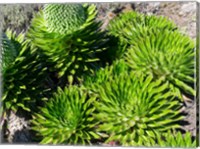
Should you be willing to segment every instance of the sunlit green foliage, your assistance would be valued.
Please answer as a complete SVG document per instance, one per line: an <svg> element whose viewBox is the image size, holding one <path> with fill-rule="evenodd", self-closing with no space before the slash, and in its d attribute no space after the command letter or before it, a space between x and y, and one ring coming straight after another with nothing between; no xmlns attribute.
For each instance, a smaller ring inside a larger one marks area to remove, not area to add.
<svg viewBox="0 0 200 149"><path fill-rule="evenodd" d="M116 141L125 146L152 146L156 145L156 134L164 132L173 128L179 128L180 126L178 123L179 120L184 119L180 112L181 105L177 98L175 93L169 90L169 84L167 83L162 84L164 78L153 81L153 76L143 77L135 77L134 74L125 74L115 77L111 80L107 82L103 85L99 87L99 101L96 102L95 106L99 112L95 115L101 123L97 129L102 133L108 133L109 137L105 142Z"/></svg>
<svg viewBox="0 0 200 149"><path fill-rule="evenodd" d="M63 90L59 88L58 90L46 105L46 106L42 108L40 113L35 114L33 121L34 126L33 129L37 131L39 135L43 137L41 144L69 144L73 145L78 144L90 144L92 139L97 139L101 137L95 132L95 128L98 122L93 118L92 114L95 109L93 103L96 98L94 97L88 97L88 93L83 90L77 86L70 86Z"/></svg>
<svg viewBox="0 0 200 149"><path fill-rule="evenodd" d="M61 78L62 77L67 79L70 84L79 80L83 73L91 73L94 68L98 60L97 53L105 49L104 43L107 41L104 37L104 33L100 29L101 23L94 21L97 13L95 5L66 4L52 4L50 5L45 5L43 10L40 11L33 19L29 30L27 36L35 46L40 47L43 53L48 56L47 61L54 63L54 68L51 70L58 72L58 77ZM70 10L61 10L67 8L69 7L72 12L71 13L67 12ZM50 17L50 14L55 17L58 21L54 20L54 17ZM53 27L54 22L59 23ZM62 29L58 29L59 24ZM63 22L62 24L57 22Z"/></svg>
<svg viewBox="0 0 200 149"><path fill-rule="evenodd" d="M184 91L193 95L195 95L194 87L190 84L194 84L195 80L194 76L195 72L194 68L195 64L194 58L195 54L194 48L195 48L194 42L188 37L178 32L173 32L166 30L162 31L156 30L152 30L145 28L139 31L133 35L133 40L129 41L135 44L129 48L125 58L128 64L138 76L143 75L152 75L156 78L164 77L166 81L168 81L175 86ZM130 34L130 40L132 37Z"/></svg>

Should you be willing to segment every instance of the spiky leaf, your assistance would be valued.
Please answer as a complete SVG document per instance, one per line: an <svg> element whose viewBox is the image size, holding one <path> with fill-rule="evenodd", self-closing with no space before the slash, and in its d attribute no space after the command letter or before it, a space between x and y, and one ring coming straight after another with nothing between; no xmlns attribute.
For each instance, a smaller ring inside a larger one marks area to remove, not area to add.
<svg viewBox="0 0 200 149"><path fill-rule="evenodd" d="M138 37L137 38L129 36L130 40L132 38L134 39L129 41L135 44L129 48L126 54L126 59L127 63L138 76L143 75L152 75L156 78L164 77L166 81L169 81L173 85L184 91L193 95L195 94L194 88L192 85L194 84L195 80L194 76L195 72L194 68L195 64L194 57L195 54L193 41L188 37L178 32L173 32L166 30L162 31L158 30L152 30L145 28L137 32Z"/></svg>
<svg viewBox="0 0 200 149"><path fill-rule="evenodd" d="M98 130L101 132L106 132L110 135L106 142L117 141L121 144L125 146L156 146L156 134L164 132L173 128L177 128L181 126L177 122L183 118L180 113L181 104L176 98L173 92L169 90L168 83L162 84L164 80L160 79L154 82L152 76L144 77L136 77L132 74L127 74L125 73L115 77L111 80L106 82L101 86L99 86L99 101L94 103L98 111L95 116L98 120L102 122L99 126Z"/></svg>
<svg viewBox="0 0 200 149"><path fill-rule="evenodd" d="M50 5L45 5L44 10L42 10L36 15L32 21L31 26L27 34L27 36L32 42L35 46L40 47L43 53L48 56L47 61L55 64L51 71L55 71L58 72L58 77L61 78L67 79L70 84L77 81L83 73L91 73L94 68L96 63L98 60L96 53L97 53L105 48L104 44L106 42L104 33L100 31L100 23L95 21L95 18L97 13L95 5L91 5L69 4L52 4ZM61 34L56 31L49 30L48 28L55 28L51 25L56 21L53 19L47 19L55 16L59 21L58 25L64 24ZM75 28L71 32L67 32L63 31L69 28ZM62 8L66 10L61 13ZM72 24L72 22L76 22L76 25ZM68 23L70 26L66 27ZM65 18L69 17L70 20ZM79 14L81 10L82 14ZM47 15L48 13L48 17L44 17ZM80 17L85 19L79 19ZM64 18L63 20L59 18ZM50 24L50 26L47 25Z"/></svg>
<svg viewBox="0 0 200 149"><path fill-rule="evenodd" d="M38 98L42 98L43 90L44 88L42 87L43 83L46 73L46 68L39 61L39 57L40 56L35 53L36 48L35 50L29 43L24 40L24 35L20 33L17 37L16 34L11 31L7 31L6 36L7 44L3 44L2 49L4 52L2 60L3 60L3 64L7 64L3 66L2 65L3 85L3 98L2 96L3 104L5 110L11 109L15 111L15 113L18 108L21 108L27 111L30 111L30 108L35 105L34 104Z"/></svg>
<svg viewBox="0 0 200 149"><path fill-rule="evenodd" d="M120 41L113 41L117 46L118 47L114 47L107 52L107 54L112 53L112 55L108 55L111 59L113 56L121 58L126 52L126 48L138 41L134 41L131 39L133 42L130 43L130 39L129 36L131 36L137 38L138 38L136 34L140 29L145 28L150 29L167 30L173 31L177 29L176 25L173 22L166 18L161 16L147 15L141 14L137 12L132 11L130 12L123 13L118 16L112 20L110 22L108 26L108 33L115 38L116 38Z"/></svg>
<svg viewBox="0 0 200 149"><path fill-rule="evenodd" d="M91 91L96 93L98 89L98 86L100 86L106 82L113 78L113 76L117 76L124 72L128 72L129 71L129 67L128 66L123 59L119 59L121 60L116 60L112 65L108 65L104 68L100 68L99 70L95 71L95 73L90 75L85 75L83 81L84 86Z"/></svg>
<svg viewBox="0 0 200 149"><path fill-rule="evenodd" d="M77 86L70 86L63 90L58 87L58 90L46 105L45 107L41 108L41 113L35 114L33 122L33 129L38 132L39 135L43 138L40 144L69 144L73 145L78 144L90 144L93 138L99 138L99 136L94 129L97 123L92 114L95 109L92 105L96 96L88 98L88 93L83 90Z"/></svg>
<svg viewBox="0 0 200 149"><path fill-rule="evenodd" d="M163 139L159 139L158 144L161 147L172 147L191 148L195 148L196 146L196 141L194 138L193 140L190 132L185 132L187 133L183 134L179 131L178 132L172 131L174 132L169 131L166 133L160 135L163 136Z"/></svg>

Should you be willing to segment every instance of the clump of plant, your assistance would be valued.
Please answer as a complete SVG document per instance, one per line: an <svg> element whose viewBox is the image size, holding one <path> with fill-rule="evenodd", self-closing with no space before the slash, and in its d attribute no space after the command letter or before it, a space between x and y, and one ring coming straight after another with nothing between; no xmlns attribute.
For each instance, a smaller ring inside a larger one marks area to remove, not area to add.
<svg viewBox="0 0 200 149"><path fill-rule="evenodd" d="M14 45L11 41L4 32L3 34L2 32L1 37L1 53L2 51L1 56L1 70L4 72L6 68L6 66L7 68L9 64L13 62L17 55L17 52Z"/></svg>
<svg viewBox="0 0 200 149"><path fill-rule="evenodd" d="M135 41L131 39L129 39L129 35L130 36L137 38L138 38L135 34L143 28L152 29L152 28L162 30L168 30L173 31L177 29L176 25L171 21L164 17L160 16L154 16L152 15L150 16L142 14L132 11L124 13L122 13L116 17L112 20L110 22L107 29L109 34L112 38L114 38L112 42L116 42L114 43L118 46L111 48L110 51L105 51L108 53L113 53L111 54L115 56L114 57L120 58L124 56L124 53L126 53L128 47L133 44L135 43ZM130 43L130 40L134 41ZM117 42L116 40L117 38Z"/></svg>
<svg viewBox="0 0 200 149"><path fill-rule="evenodd" d="M91 144L91 140L95 138L98 140L99 136L96 132L95 128L98 122L94 118L92 115L95 109L92 103L96 100L95 96L89 98L87 91L84 90L77 86L69 86L63 90L59 88L52 98L46 103L45 107L41 108L41 111L34 115L33 121L33 129L38 132L39 136L42 136L41 144L69 144L73 145L78 144Z"/></svg>
<svg viewBox="0 0 200 149"><path fill-rule="evenodd" d="M2 57L0 65L2 73L3 83L2 81L3 90L3 94L2 98L3 104L4 109L7 110L11 109L16 112L18 108L22 108L24 110L30 111L31 106L33 106L37 99L42 97L42 91L41 91L43 79L46 73L46 68L38 61L39 57L34 51L36 50L24 39L24 35L22 34L17 35L9 30L1 35L2 39L1 51Z"/></svg>
<svg viewBox="0 0 200 149"><path fill-rule="evenodd" d="M161 147L178 147L191 148L195 148L196 146L196 140L193 140L190 132L185 132L187 133L183 134L179 131L177 132L173 131L172 133L172 131L168 131L167 133L162 134L162 139L159 135L158 140L159 138L158 145Z"/></svg>
<svg viewBox="0 0 200 149"><path fill-rule="evenodd" d="M95 5L75 4L46 4L34 17L26 34L21 34L17 35L13 32L9 31L1 35L2 39L2 55L0 63L3 81L3 105L6 111L11 109L16 112L20 107L24 110L33 112L31 108L40 107L40 110L33 114L32 129L37 133L40 144L60 144L81 145L97 143L101 142L106 143L114 142L120 145L127 146L133 146L192 147L196 145L189 133L183 134L171 131L181 127L180 121L184 118L182 114L182 103L180 95L185 92L195 96L195 91L193 85L195 81L194 59L195 49L193 41L188 37L178 32L176 25L164 17L148 16L134 12L123 13L111 21L105 32L101 30L101 23L96 20L97 13ZM48 92L48 100L41 103L47 88L55 88L58 90L52 94Z"/></svg>
<svg viewBox="0 0 200 149"><path fill-rule="evenodd" d="M58 74L58 78L65 78L71 84L75 82L79 81L83 73L91 73L95 67L98 60L96 53L106 48L104 45L106 41L104 32L101 32L100 28L101 24L100 22L96 22L95 19L97 13L95 5L69 4L47 4L33 19L29 30L27 36L32 43L36 46L41 48L42 53L48 56L47 61L54 64L52 71L56 71Z"/></svg>
<svg viewBox="0 0 200 149"><path fill-rule="evenodd" d="M101 122L98 127L98 131L102 133L108 134L108 139L107 137L106 143L113 141L115 141L124 146L156 146L156 138L157 134L162 133L168 130L175 128L180 128L178 121L183 119L180 109L181 105L175 93L169 89L169 83L164 83L163 78L153 81L153 77L150 75L147 77L137 77L133 74L128 74L124 73L120 75L115 77L111 80L104 83L104 85L100 86L98 91L99 97L99 101L94 102L98 112L94 116Z"/></svg>
<svg viewBox="0 0 200 149"><path fill-rule="evenodd" d="M112 65L108 65L105 67L104 68L102 67L94 72L94 74L89 75L85 75L83 78L83 82L82 82L85 87L89 90L95 93L97 93L98 87L100 86L111 79L115 76L117 76L124 72L129 72L130 70L130 69L123 59L118 60L114 61Z"/></svg>
<svg viewBox="0 0 200 149"><path fill-rule="evenodd" d="M129 48L126 54L125 58L128 64L132 69L137 76L144 75L151 75L155 78L163 77L167 81L174 86L185 92L190 94L195 95L195 91L193 85L195 81L194 75L196 70L194 69L195 63L194 59L195 53L194 49L195 47L194 42L188 37L178 32L173 32L166 30L161 31L159 30L152 30L145 28L140 32L136 33L137 38L133 37L134 45Z"/></svg>
<svg viewBox="0 0 200 149"><path fill-rule="evenodd" d="M176 30L176 28L177 28L175 24L166 18L161 16L160 17L151 15L149 15L151 16L142 14L132 11L124 13L121 14L117 17L110 21L108 28L109 33L114 36L119 38L120 41L125 44L126 43L128 42L127 38L123 35L131 34L132 31L136 31L140 29L141 28L146 27L150 29L153 28L155 28L163 30Z"/></svg>

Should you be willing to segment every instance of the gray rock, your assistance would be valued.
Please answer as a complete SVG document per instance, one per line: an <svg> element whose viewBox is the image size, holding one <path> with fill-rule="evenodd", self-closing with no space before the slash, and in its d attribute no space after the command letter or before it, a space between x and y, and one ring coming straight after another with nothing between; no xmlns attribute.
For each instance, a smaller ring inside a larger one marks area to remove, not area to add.
<svg viewBox="0 0 200 149"><path fill-rule="evenodd" d="M27 120L25 120L25 117L16 115L14 112L11 112L9 116L8 115L7 124L7 129L6 133L7 137L7 141L10 143L16 143L29 142L30 140L31 139L29 129L30 131L30 122Z"/></svg>

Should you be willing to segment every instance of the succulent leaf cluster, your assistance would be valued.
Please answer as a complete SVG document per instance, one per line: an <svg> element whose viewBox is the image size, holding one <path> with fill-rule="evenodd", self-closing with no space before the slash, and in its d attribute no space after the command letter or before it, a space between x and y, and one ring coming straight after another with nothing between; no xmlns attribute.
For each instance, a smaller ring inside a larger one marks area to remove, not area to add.
<svg viewBox="0 0 200 149"><path fill-rule="evenodd" d="M195 97L195 88L192 86L195 82L195 49L194 42L187 36L179 32L175 24L164 17L149 16L134 12L122 13L111 21L105 31L102 30L101 23L96 20L97 11L95 5L77 4L46 4L34 17L28 30L25 34L22 33L18 35L10 30L2 34L1 52L2 55L0 63L3 77L3 103L6 110L14 110L15 112L20 108L31 112L32 116L31 124L33 129L38 136L38 143L43 144L90 145L95 143L107 143L114 142L120 145L127 146L180 147L194 147L197 143L192 138L191 134L187 131L184 135L178 130L183 128L180 122L184 119L182 111L183 103L182 98L182 94L188 93ZM45 97L46 88L53 92L49 94L46 101L41 100ZM33 107L38 108L37 112L33 111Z"/></svg>
<svg viewBox="0 0 200 149"><path fill-rule="evenodd" d="M43 53L48 56L47 61L54 63L54 68L52 68L52 71L57 71L59 78L63 77L68 79L68 82L72 84L74 80L80 79L80 78L83 73L91 72L98 60L96 53L107 48L103 45L107 42L106 41L104 33L100 29L101 23L94 21L97 13L95 5L66 4L68 5L54 4L49 4L44 6L44 9L37 14L32 21L31 26L27 34L27 36L35 46L40 47Z"/></svg>
<svg viewBox="0 0 200 149"><path fill-rule="evenodd" d="M159 17L150 15L150 16L137 13L138 12L130 12L128 13L124 13L112 20L108 28L110 34L118 38L119 38L120 43L126 47L124 51L119 51L123 56L126 60L128 65L133 69L133 71L139 75L144 74L153 74L155 78L162 76L165 76L167 81L171 82L174 86L183 91L192 95L195 95L194 86L191 85L195 83L194 71L195 65L194 57L195 53L195 44L190 38L183 34L178 31L176 26L174 23L163 17Z"/></svg>
<svg viewBox="0 0 200 149"><path fill-rule="evenodd" d="M50 101L46 105L45 107L41 108L41 113L35 114L33 122L35 126L33 127L37 132L39 127L39 133L43 138L40 144L69 144L73 145L78 144L90 144L92 139L94 138L98 139L100 137L95 131L95 127L98 122L93 118L92 114L95 109L93 102L97 99L94 97L88 97L88 93L83 90L77 86L70 86L63 90L59 88Z"/></svg>
<svg viewBox="0 0 200 149"><path fill-rule="evenodd" d="M164 17L160 16L161 17L150 15L146 15L130 11L132 12L123 13L121 14L117 17L110 21L108 28L110 34L114 36L119 38L120 41L124 44L128 44L128 40L126 35L129 34L134 31L136 32L140 29L142 28L146 28L150 29L155 28L162 30L170 30L172 31L177 29L176 25L171 21Z"/></svg>
<svg viewBox="0 0 200 149"><path fill-rule="evenodd" d="M131 76L127 74L125 75L121 75L99 87L99 100L101 101L95 103L95 106L99 112L95 115L101 122L98 129L101 133L105 132L109 134L109 136L106 142L114 141L118 141L121 145L128 146L154 146L157 134L164 132L173 128L179 128L180 126L177 122L184 118L180 114L181 105L174 93L169 91L168 83L162 84L164 79L160 79L156 81L153 81L153 77L146 77L148 78L140 77L141 78L136 77L132 74Z"/></svg>
<svg viewBox="0 0 200 149"><path fill-rule="evenodd" d="M43 79L45 75L46 68L42 66L42 64L38 61L36 60L40 57L35 52L34 54L34 49L29 43L24 40L24 35L19 33L18 37L14 32L8 30L7 33L2 36L3 37L2 48L2 62L1 64L3 80L3 95L2 99L5 110L13 109L16 112L18 108L21 108L25 110L30 111L31 106L33 106L36 101L36 99L41 98L42 91L41 90L41 84L37 82L42 82Z"/></svg>
<svg viewBox="0 0 200 149"><path fill-rule="evenodd" d="M1 44L2 42L1 47L2 47L1 51L2 49L1 54L1 65L2 71L5 71L6 67L8 67L9 64L13 62L16 57L17 53L17 52L14 46L8 38L6 34L4 33L2 33L1 38Z"/></svg>
<svg viewBox="0 0 200 149"><path fill-rule="evenodd" d="M162 138L158 137L159 138L158 145L161 147L177 147L192 148L190 147L195 148L196 146L196 140L193 140L191 135L190 132L186 132L184 135L179 131L180 132L176 132L169 131L163 135L163 137L166 139L160 139Z"/></svg>
<svg viewBox="0 0 200 149"><path fill-rule="evenodd" d="M124 55L129 47L130 46L135 44L133 37L138 38L137 34L143 29L146 28L146 30L152 29L165 30L173 31L177 30L175 23L166 18L162 16L146 15L142 14L132 11L124 13L123 13L111 20L109 24L107 29L111 39L111 41L110 39L111 45L110 49L105 51L104 54L107 55L104 59L109 60L109 59L114 60L119 59L124 57ZM131 39L129 38L131 35Z"/></svg>
<svg viewBox="0 0 200 149"><path fill-rule="evenodd" d="M129 48L126 54L126 58L127 63L137 75L147 75L151 74L156 78L163 77L172 84L182 90L193 95L195 95L194 87L190 85L195 83L195 77L194 79L195 69L194 70L195 63L194 58L195 54L194 43L190 38L178 32L173 32L166 30L162 31L156 30L145 29L138 33L137 38L133 37L134 45Z"/></svg>
<svg viewBox="0 0 200 149"><path fill-rule="evenodd" d="M95 93L96 92L97 92L99 86L103 85L106 81L107 82L115 76L117 76L121 74L123 72L127 72L129 71L129 67L128 66L123 59L118 60L114 61L112 65L107 65L106 67L98 69L95 73L90 75L86 75L83 80L83 85L89 90Z"/></svg>

